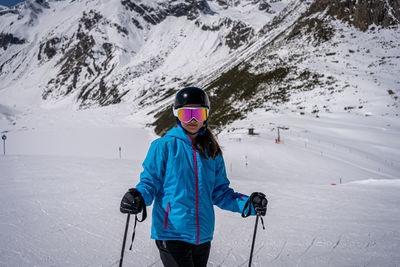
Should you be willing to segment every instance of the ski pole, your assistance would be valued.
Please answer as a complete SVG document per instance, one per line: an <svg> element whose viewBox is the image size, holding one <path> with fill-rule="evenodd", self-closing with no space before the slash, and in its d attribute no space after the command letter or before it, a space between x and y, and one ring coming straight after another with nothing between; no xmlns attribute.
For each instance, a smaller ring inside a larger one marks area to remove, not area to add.
<svg viewBox="0 0 400 267"><path fill-rule="evenodd" d="M123 241L121 255L119 267L122 267L124 253L126 240L128 229L130 218L130 213L128 213L126 223L124 236Z"/></svg>
<svg viewBox="0 0 400 267"><path fill-rule="evenodd" d="M254 247L256 236L257 229L258 223L258 222L260 215L261 214L257 213L256 218L255 226L253 235L253 239L251 249L250 257L249 261L249 265L247 266L251 267L253 253Z"/></svg>

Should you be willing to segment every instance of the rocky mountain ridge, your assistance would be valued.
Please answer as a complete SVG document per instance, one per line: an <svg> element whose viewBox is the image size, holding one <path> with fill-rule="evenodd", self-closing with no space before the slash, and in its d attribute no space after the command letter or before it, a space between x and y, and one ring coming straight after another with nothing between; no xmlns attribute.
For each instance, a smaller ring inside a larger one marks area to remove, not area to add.
<svg viewBox="0 0 400 267"><path fill-rule="evenodd" d="M221 127L239 119L245 119L249 113L257 109L277 112L284 107L302 115L308 113L318 118L321 113L343 110L349 112L358 109L360 113L370 114L365 107L369 101L361 98L352 100L358 104L347 105L348 100L343 100L338 109L332 105L339 105L331 100L344 95L344 91L354 91L353 95L359 95L359 81L351 81L354 77L346 77L344 69L356 70L355 77L366 75L371 86L382 86L381 93L386 95L389 103L386 107L394 107L394 112L398 117L398 97L390 99L390 95L399 95L400 81L394 77L396 86L383 86L385 82L378 72L383 70L394 74L400 65L399 57L400 45L394 41L399 34L399 17L395 10L397 4L393 2L375 5L360 1L341 1L339 7L337 2L319 0L309 3L300 0L295 4L287 7L258 33L262 44L253 53L249 53L232 63L229 69L222 69L217 77L213 77L211 82L205 83L205 88L212 94L213 112L210 119ZM157 132L161 134L174 125L174 119L166 107L166 110L157 114L158 120L154 123ZM312 98L324 98L319 106L313 103ZM384 50L377 56L371 51L375 48ZM344 66L338 70L331 63ZM363 61L362 67L352 61ZM385 34L393 35L388 42ZM282 23L287 25L276 30ZM377 61L386 63L377 65ZM301 8L306 11L298 13ZM391 56L380 56L383 53ZM382 29L388 29L384 34ZM367 17L372 19L362 19Z"/></svg>
<svg viewBox="0 0 400 267"><path fill-rule="evenodd" d="M121 0L113 14L105 14L110 4L105 1L75 1L60 3L53 1L28 0L14 8L2 12L2 20L9 21L9 26L2 29L0 41L3 49L0 75L5 78L11 73L17 73L22 66L19 62L29 60L32 64L41 66L47 63L52 65L57 72L53 77L49 77L46 85L41 84L43 100L57 99L76 93L76 99L81 108L93 105L106 105L119 103L129 90L121 87L121 81L112 77L124 77L124 80L132 78L132 68L127 67L120 76L117 70L121 62L117 57L134 57L142 46L146 44L146 34L152 31L154 26L160 25L165 20L170 17L178 18L185 17L188 22L205 32L211 31L215 32L226 31L219 37L222 46L235 50L247 42L254 36L254 29L247 23L240 20L224 16L218 17L216 21L202 21L201 16L215 17L216 12L212 10L206 1L133 1ZM157 55L135 65L134 69L143 68L141 72L133 76L140 76L161 66L164 57L171 52L167 51L162 55ZM52 17L54 24L43 28L47 33L37 40L26 34L18 35L18 31L24 28L35 31L48 17ZM60 20L54 20L54 15L66 8L79 9L84 4L86 8L79 14L74 14L72 19ZM71 27L65 31L57 30L65 26L64 23L71 23ZM219 1L217 5L222 5L225 10L229 8L227 2ZM27 43L36 48L29 47L29 52L24 46L16 46ZM263 1L254 1L251 5L263 5ZM110 31L117 36L116 40L110 39ZM15 51L6 51L10 45L14 45ZM22 20L22 25L12 25ZM240 1L236 1L235 6L239 5ZM109 19L114 16L118 18Z"/></svg>
<svg viewBox="0 0 400 267"><path fill-rule="evenodd" d="M330 93L334 96L343 92L344 88L356 88L354 81L345 81L334 65L344 64L349 70L357 53L357 60L374 68L374 75L391 64L398 68L399 60L395 55L400 49L394 42L399 33L399 1L390 0L374 3L370 1L280 0L193 1L189 0L147 1L122 0L116 4L101 0L61 1L30 0L13 8L0 10L0 78L2 82L0 93L10 97L10 91L26 90L28 83L30 88L26 98L33 92L40 93L42 103L59 103L71 98L78 108L89 108L115 104L132 103L133 112L145 112L158 134L162 134L176 122L169 112L173 94L180 88L189 85L200 85L209 92L213 105L211 118L216 126L223 126L244 118L255 109L279 110L289 103L296 108L294 112L305 113L305 92L314 92L318 95ZM370 49L368 44L356 44L359 37L378 46L386 41L383 33L394 35L388 39L385 50L390 55L383 59L384 64L379 65L361 51ZM312 107L310 113L317 116L323 111L330 110L328 102L324 107ZM16 99L9 97L4 104L12 106ZM391 85L390 91L396 96L399 89ZM369 72L357 66L359 70L357 75ZM374 77L371 82L380 81L383 77ZM393 78L396 70L388 68Z"/></svg>

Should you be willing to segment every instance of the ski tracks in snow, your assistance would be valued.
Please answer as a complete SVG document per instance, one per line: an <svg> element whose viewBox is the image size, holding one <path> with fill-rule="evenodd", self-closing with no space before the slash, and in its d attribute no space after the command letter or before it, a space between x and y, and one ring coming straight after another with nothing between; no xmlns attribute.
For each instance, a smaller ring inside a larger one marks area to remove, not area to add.
<svg viewBox="0 0 400 267"><path fill-rule="evenodd" d="M65 226L58 229L52 232L62 232L66 233L64 231L72 228L77 230L88 234L98 238L103 238L103 236L92 232L87 230L80 227L80 224L73 224L67 223ZM46 215L50 218L58 225L62 224L64 224L59 221L54 219L43 207L42 203L38 200L36 200L42 213Z"/></svg>
<svg viewBox="0 0 400 267"><path fill-rule="evenodd" d="M119 259L117 260L116 260L109 265L104 266L107 267L118 266L120 261L120 259Z"/></svg>
<svg viewBox="0 0 400 267"><path fill-rule="evenodd" d="M274 261L278 260L280 257L287 244L287 240L286 239L279 253L278 254L273 260Z"/></svg>
<svg viewBox="0 0 400 267"><path fill-rule="evenodd" d="M49 213L44 209L42 203L38 200L35 201L38 203L39 207L42 212L43 213L48 216L50 217Z"/></svg>
<svg viewBox="0 0 400 267"><path fill-rule="evenodd" d="M217 265L218 267L223 266L223 264L229 256L231 254L232 250L232 248L231 248L223 259L221 263Z"/></svg>
<svg viewBox="0 0 400 267"><path fill-rule="evenodd" d="M159 259L157 260L146 267L150 267L154 266L159 262L161 262L161 259Z"/></svg>
<svg viewBox="0 0 400 267"><path fill-rule="evenodd" d="M311 248L311 246L312 248L316 240L316 237L314 237L310 244L301 255L302 258Z"/></svg>
<svg viewBox="0 0 400 267"><path fill-rule="evenodd" d="M376 241L371 241L371 233L369 233L368 236L369 241L368 242L365 247L365 249L372 247L374 247L376 245Z"/></svg>
<svg viewBox="0 0 400 267"><path fill-rule="evenodd" d="M341 241L341 236L339 236L339 238L336 242L332 249L333 250L337 248Z"/></svg>
<svg viewBox="0 0 400 267"><path fill-rule="evenodd" d="M258 250L253 253L253 258L254 260L255 256L257 256L264 247L264 243L262 243L259 248ZM247 263L249 262L250 258L248 258L248 259L239 265L238 266L238 267L243 266ZM219 265L217 266L221 266L223 265Z"/></svg>

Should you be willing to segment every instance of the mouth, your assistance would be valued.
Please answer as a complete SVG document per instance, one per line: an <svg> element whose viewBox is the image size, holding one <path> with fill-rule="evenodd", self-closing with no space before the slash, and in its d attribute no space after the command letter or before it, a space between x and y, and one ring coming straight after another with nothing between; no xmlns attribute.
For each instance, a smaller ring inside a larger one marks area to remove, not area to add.
<svg viewBox="0 0 400 267"><path fill-rule="evenodd" d="M192 127L197 127L198 125L198 123L196 122L190 121L192 122L187 123L187 126Z"/></svg>

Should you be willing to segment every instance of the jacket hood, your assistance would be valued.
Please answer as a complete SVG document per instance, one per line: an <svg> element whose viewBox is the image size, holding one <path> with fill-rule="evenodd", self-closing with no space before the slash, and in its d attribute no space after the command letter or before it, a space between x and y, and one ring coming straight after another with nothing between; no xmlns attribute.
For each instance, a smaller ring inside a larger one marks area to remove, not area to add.
<svg viewBox="0 0 400 267"><path fill-rule="evenodd" d="M189 136L187 135L182 127L183 126L177 125L170 130L169 130L165 136L173 137L178 138L188 143L188 144L192 144L192 142Z"/></svg>

